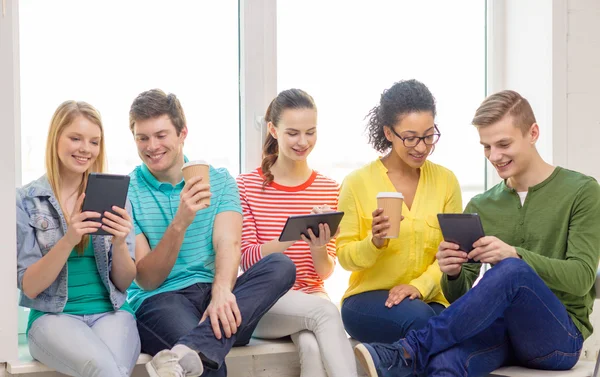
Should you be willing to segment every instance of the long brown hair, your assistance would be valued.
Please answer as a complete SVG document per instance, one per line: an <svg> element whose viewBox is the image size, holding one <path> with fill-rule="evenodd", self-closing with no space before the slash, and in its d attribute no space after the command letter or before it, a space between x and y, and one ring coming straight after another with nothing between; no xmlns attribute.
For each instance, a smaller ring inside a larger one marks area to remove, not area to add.
<svg viewBox="0 0 600 377"><path fill-rule="evenodd" d="M271 122L274 127L278 127L281 116L284 111L288 109L310 109L317 110L314 100L308 93L300 89L289 89L281 92L272 100L266 111L265 118L265 122ZM278 141L267 131L267 135L263 147L263 157L261 165L261 169L264 175L263 188L273 182L274 177L270 169L276 161L278 157Z"/></svg>
<svg viewBox="0 0 600 377"><path fill-rule="evenodd" d="M51 121L48 134L47 141L45 161L46 173L48 180L68 224L70 219L65 214L64 206L60 199L61 179L59 166L60 166L58 151L58 142L65 128L71 124L78 116L82 116L91 122L99 126L101 133L101 138L99 144L99 153L96 159L89 169L83 174L82 181L78 190L77 196L79 197L85 190L89 173L94 172L104 173L105 165L105 157L104 136L100 113L92 106L86 102L68 101L64 101L56 110ZM82 255L89 240L89 236L85 235L75 249L79 255Z"/></svg>

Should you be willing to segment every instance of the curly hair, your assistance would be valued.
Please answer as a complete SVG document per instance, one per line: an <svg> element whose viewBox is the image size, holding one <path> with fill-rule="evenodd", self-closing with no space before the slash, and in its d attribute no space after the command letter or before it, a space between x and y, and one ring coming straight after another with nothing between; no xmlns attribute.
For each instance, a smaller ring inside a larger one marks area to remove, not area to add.
<svg viewBox="0 0 600 377"><path fill-rule="evenodd" d="M381 94L380 103L371 110L365 118L369 118L368 123L366 128L369 136L369 142L375 150L381 153L385 153L392 147L392 143L385 137L384 128L386 126L391 128L400 121L402 116L415 112L431 112L434 118L436 115L436 106L435 99L428 88L422 83L416 80L413 79L409 80L403 80L395 83Z"/></svg>

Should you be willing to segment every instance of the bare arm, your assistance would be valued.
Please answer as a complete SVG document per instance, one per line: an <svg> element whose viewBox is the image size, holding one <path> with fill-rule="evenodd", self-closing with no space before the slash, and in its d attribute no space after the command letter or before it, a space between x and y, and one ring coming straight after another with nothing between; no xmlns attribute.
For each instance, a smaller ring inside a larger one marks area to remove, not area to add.
<svg viewBox="0 0 600 377"><path fill-rule="evenodd" d="M241 255L240 247L241 243L242 215L231 210L217 214L213 229L213 244L216 254L215 267L216 271L212 289L212 299L203 316L201 322L210 317L211 325L216 338L221 339L222 335L219 325L220 321L227 339L237 332L237 328L241 325L242 319L235 296L232 292L237 276Z"/></svg>
<svg viewBox="0 0 600 377"><path fill-rule="evenodd" d="M49 287L56 279L69 258L74 246L63 237L55 245L48 253L36 262L27 268L23 277L23 293L28 297L32 299L36 298L39 294Z"/></svg>
<svg viewBox="0 0 600 377"><path fill-rule="evenodd" d="M169 275L177 259L185 234L186 227L181 224L177 224L175 220L168 227L161 240L152 252L150 246L146 237L143 233L136 236L135 249L137 273L136 278L136 282L142 289L150 291L159 287Z"/></svg>
<svg viewBox="0 0 600 377"><path fill-rule="evenodd" d="M240 262L240 252L242 219L242 215L236 212L228 211L216 214L213 230L213 245L216 254L215 267L215 277L213 287L218 286L227 287L231 292L236 280Z"/></svg>
<svg viewBox="0 0 600 377"><path fill-rule="evenodd" d="M66 263L72 250L81 240L84 234L93 234L100 227L99 223L92 221L85 221L91 218L99 218L101 214L94 212L80 212L81 207L85 194L81 194L76 203L74 209L66 234L57 242L47 254L27 268L23 276L22 287L23 293L30 298L35 298L55 281L58 275Z"/></svg>
<svg viewBox="0 0 600 377"><path fill-rule="evenodd" d="M187 181L180 195L180 204L173 220L165 232L162 238L152 251L147 239L143 234L136 235L136 246L135 250L137 271L136 282L143 290L153 290L159 287L169 275L176 261L188 227L193 221L199 209L207 208L205 204L198 204L201 199L211 196L209 184L201 184L202 177L195 177Z"/></svg>
<svg viewBox="0 0 600 377"><path fill-rule="evenodd" d="M113 235L112 242L112 262L111 266L110 277L116 288L123 292L128 289L136 275L136 267L131 254L134 247L134 239L133 224L130 214L124 209L114 206L112 208L119 216L106 211L102 220L104 224L102 228L109 233ZM129 202L126 206L130 209Z"/></svg>
<svg viewBox="0 0 600 377"><path fill-rule="evenodd" d="M261 245L260 251L263 257L275 253L281 253L283 252L293 245L296 241L281 242L275 239Z"/></svg>

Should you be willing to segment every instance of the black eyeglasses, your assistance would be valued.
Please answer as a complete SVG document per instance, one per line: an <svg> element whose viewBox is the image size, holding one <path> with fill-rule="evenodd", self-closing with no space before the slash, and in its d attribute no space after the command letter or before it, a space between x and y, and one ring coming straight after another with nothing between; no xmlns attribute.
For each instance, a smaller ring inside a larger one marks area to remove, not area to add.
<svg viewBox="0 0 600 377"><path fill-rule="evenodd" d="M393 127L390 127L391 131L399 138L403 141L404 146L408 148L413 148L417 146L422 140L426 146L430 146L436 144L441 136L441 134L435 123L434 125L435 133L427 135L422 137L414 136L402 137L395 131Z"/></svg>

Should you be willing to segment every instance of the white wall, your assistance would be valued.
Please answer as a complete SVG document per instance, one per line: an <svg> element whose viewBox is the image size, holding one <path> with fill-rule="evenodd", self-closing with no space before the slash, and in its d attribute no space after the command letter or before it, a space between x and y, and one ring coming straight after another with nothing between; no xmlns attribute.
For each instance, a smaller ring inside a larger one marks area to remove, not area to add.
<svg viewBox="0 0 600 377"><path fill-rule="evenodd" d="M568 135L564 141L565 146L562 157L567 168L583 172L600 180L600 150L597 146L600 141L600 0L570 0L564 16L567 24L566 43L567 47L566 62L566 115ZM582 358L594 360L597 356L600 345L600 305L596 304L591 319L596 331L585 343Z"/></svg>
<svg viewBox="0 0 600 377"><path fill-rule="evenodd" d="M2 130L2 136L0 140L0 171L2 175L0 182L0 206L3 210L0 219L0 237L2 244L0 251L0 287L12 287L8 289L0 289L0 362L17 358L17 318L16 291L13 287L16 281L16 256L15 197L16 178L18 174L16 167L17 145L16 130L20 122L19 86L18 79L19 75L18 42L18 14L16 1L3 2L3 6L0 10L0 126Z"/></svg>
<svg viewBox="0 0 600 377"><path fill-rule="evenodd" d="M600 141L600 0L570 0L568 4L567 21L568 26L567 43L567 115L568 133L566 155L566 166L593 176L600 181L600 151L597 146Z"/></svg>
<svg viewBox="0 0 600 377"><path fill-rule="evenodd" d="M506 89L515 90L525 97L531 104L541 131L540 138L537 147L542 157L550 163L555 163L553 143L553 135L556 124L555 119L565 105L562 97L555 98L555 86L564 80L566 74L565 69L554 63L555 56L564 56L565 44L558 41L564 37L564 32L555 30L563 28L562 24L553 21L556 10L566 6L566 0L526 0L488 0L488 95ZM488 187L499 182L499 178L494 169L490 167L488 177Z"/></svg>

